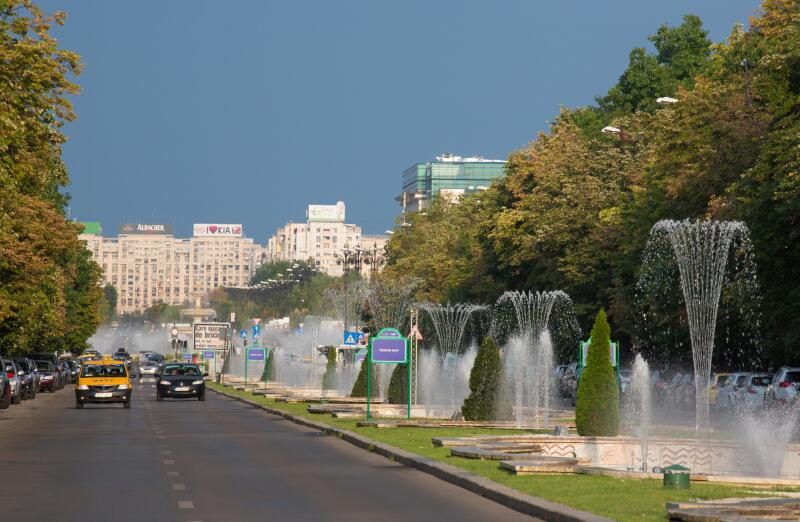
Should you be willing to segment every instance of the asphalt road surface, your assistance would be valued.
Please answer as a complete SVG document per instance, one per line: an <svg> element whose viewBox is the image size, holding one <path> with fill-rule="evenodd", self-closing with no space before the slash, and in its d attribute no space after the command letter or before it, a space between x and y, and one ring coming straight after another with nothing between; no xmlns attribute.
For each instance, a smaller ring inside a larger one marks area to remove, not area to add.
<svg viewBox="0 0 800 522"><path fill-rule="evenodd" d="M261 521L442 521L534 520L481 497L338 440L208 391L205 403L193 400L155 401L155 390L148 381L135 387L132 408L125 411L121 405L88 405L82 410L75 410L72 385L54 394L40 393L36 399L0 412L0 518L3 522L96 521Z"/></svg>

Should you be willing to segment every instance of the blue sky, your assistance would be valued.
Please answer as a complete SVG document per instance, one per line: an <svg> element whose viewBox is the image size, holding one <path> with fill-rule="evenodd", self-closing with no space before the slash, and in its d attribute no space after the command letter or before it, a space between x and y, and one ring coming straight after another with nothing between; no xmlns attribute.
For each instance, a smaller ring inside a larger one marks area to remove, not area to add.
<svg viewBox="0 0 800 522"><path fill-rule="evenodd" d="M276 227L291 219L303 220L307 203L347 202L347 220L361 225L368 234L390 229L399 209L393 197L400 192L400 174L406 167L444 152L504 159L510 151L533 139L563 106L585 105L612 86L626 65L631 48L648 45L646 38L664 22L675 26L687 12L701 16L714 41L725 39L734 23L745 22L758 8L757 0L725 0L652 2L639 0L575 1L331 1L80 1L48 0L38 2L47 10L68 11L67 25L54 31L63 46L80 53L86 66L78 81L84 91L74 102L79 119L66 127L65 157L71 176L72 218L101 221L107 234L116 234L118 224L133 221L174 224L177 234L189 236L194 222L244 223L244 233L263 243Z"/></svg>

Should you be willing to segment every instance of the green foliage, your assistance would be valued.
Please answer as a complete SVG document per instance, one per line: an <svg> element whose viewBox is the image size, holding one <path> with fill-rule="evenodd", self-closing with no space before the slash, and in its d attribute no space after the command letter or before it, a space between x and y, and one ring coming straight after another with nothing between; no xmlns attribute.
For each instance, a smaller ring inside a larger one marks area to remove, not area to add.
<svg viewBox="0 0 800 522"><path fill-rule="evenodd" d="M275 351L274 347L273 349L268 349L269 353L260 380L264 382L272 382L276 381L276 376L275 359L274 357Z"/></svg>
<svg viewBox="0 0 800 522"><path fill-rule="evenodd" d="M337 389L338 384L337 359L337 351L335 346L328 347L326 369L322 381L322 386L323 390L332 390Z"/></svg>
<svg viewBox="0 0 800 522"><path fill-rule="evenodd" d="M474 364L471 370L469 383L470 389L470 394L464 401L462 412L465 420L476 421L490 421L496 419L502 372L502 366L500 352L493 338L487 337L480 345Z"/></svg>
<svg viewBox="0 0 800 522"><path fill-rule="evenodd" d="M592 332L586 363L579 383L576 407L576 425L578 432L581 436L614 436L618 434L620 418L619 409L619 388L610 357L610 329L606 318L605 311L601 309L597 316Z"/></svg>
<svg viewBox="0 0 800 522"><path fill-rule="evenodd" d="M394 369L391 376L387 395L389 403L394 404L408 404L408 365L404 364L397 364Z"/></svg>
<svg viewBox="0 0 800 522"><path fill-rule="evenodd" d="M366 357L362 363L362 364L358 375L351 392L350 397L367 397L367 371L368 365ZM379 369L378 365L373 364L370 373L370 379L371 397L379 397L380 393L379 384Z"/></svg>

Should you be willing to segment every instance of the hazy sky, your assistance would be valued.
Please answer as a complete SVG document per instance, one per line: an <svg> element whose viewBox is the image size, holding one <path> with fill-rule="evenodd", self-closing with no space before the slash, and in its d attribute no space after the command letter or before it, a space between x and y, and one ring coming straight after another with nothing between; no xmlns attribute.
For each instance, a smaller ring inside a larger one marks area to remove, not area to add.
<svg viewBox="0 0 800 522"><path fill-rule="evenodd" d="M347 202L347 220L361 225L368 234L390 229L400 206L392 199L400 192L400 175L406 167L445 152L502 159L543 130L562 106L584 105L606 92L625 68L631 47L649 46L646 37L664 23L676 25L687 12L701 16L714 41L724 40L733 25L756 12L758 0L651 1L633 0L582 1L409 1L163 1L39 0L44 9L68 11L67 25L54 31L64 47L80 53L86 66L78 81L84 90L75 103L78 120L65 128L70 140L64 149L72 180L72 218L101 221L107 235L116 234L118 225L130 221L175 224L176 234L190 236L193 222L243 223L245 234L263 243L276 227L291 219L303 220L307 203Z"/></svg>

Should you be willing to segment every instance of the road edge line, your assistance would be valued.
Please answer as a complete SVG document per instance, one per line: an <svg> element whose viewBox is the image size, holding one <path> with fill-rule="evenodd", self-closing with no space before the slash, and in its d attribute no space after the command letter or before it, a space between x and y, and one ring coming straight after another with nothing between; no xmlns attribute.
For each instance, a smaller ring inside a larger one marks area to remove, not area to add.
<svg viewBox="0 0 800 522"><path fill-rule="evenodd" d="M552 522L613 522L613 519L583 511L524 493L458 467L443 463L360 435L353 432L303 418L221 390L208 387L206 389L221 395L244 403L297 424L335 436L355 446L377 454L411 468L416 469L444 481L462 488L521 513Z"/></svg>

